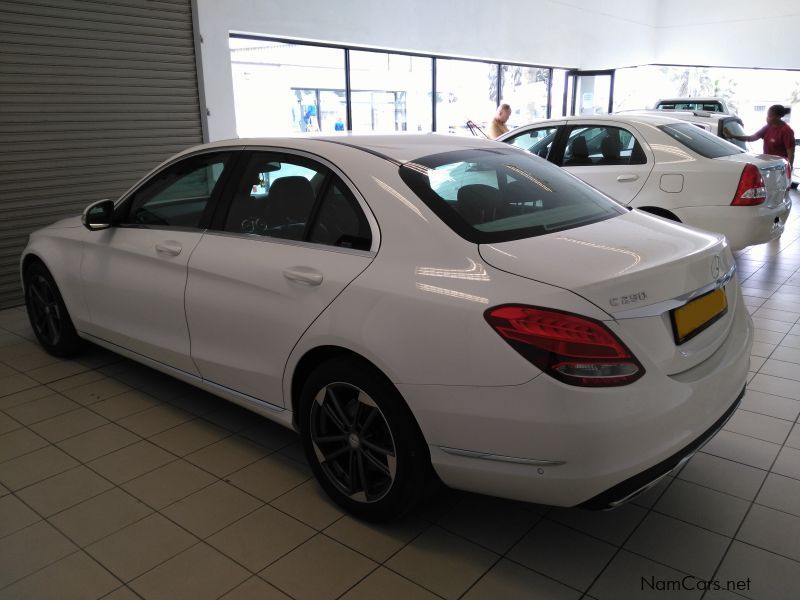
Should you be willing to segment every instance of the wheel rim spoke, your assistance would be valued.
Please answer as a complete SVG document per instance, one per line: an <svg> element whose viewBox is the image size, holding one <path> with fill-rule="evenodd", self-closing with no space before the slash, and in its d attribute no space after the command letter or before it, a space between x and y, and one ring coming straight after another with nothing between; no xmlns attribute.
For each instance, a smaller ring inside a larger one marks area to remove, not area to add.
<svg viewBox="0 0 800 600"><path fill-rule="evenodd" d="M319 391L311 408L311 441L318 463L327 479L342 493L356 502L370 503L378 501L387 495L394 485L396 473L395 445L390 427L379 407L366 392L348 383L340 382L327 385Z"/></svg>

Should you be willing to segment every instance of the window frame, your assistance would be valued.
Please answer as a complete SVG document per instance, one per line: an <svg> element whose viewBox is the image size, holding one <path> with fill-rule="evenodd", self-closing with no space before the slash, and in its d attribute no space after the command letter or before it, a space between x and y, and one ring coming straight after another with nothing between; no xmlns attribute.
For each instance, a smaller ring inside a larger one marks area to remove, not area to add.
<svg viewBox="0 0 800 600"><path fill-rule="evenodd" d="M338 252L374 255L380 246L380 230L373 212L356 186L344 172L324 157L315 154L292 148L265 146L248 146L241 151L236 165L226 183L207 230L211 234L237 237L252 240L301 246ZM299 162L314 163L327 174L315 197L308 224L304 229L302 240L294 240L259 234L230 231L225 229L227 218L238 190L244 187L242 179L253 155L267 154L285 157L296 157ZM370 230L371 244L369 250L362 250L309 241L305 239L311 232L322 201L334 181L339 182L344 190L352 196L365 218Z"/></svg>
<svg viewBox="0 0 800 600"><path fill-rule="evenodd" d="M136 184L115 202L112 223L113 227L132 229L154 229L184 231L203 231L208 228L229 182L238 165L240 157L237 147L204 149L177 157L165 164L161 165L140 179ZM214 186L197 226L184 226L136 223L126 222L130 216L131 206L136 194L155 179L161 176L174 167L185 162L206 158L228 155L224 160L223 170Z"/></svg>
<svg viewBox="0 0 800 600"><path fill-rule="evenodd" d="M560 151L562 139L567 124L565 120L560 122L547 125L539 125L534 127L520 128L511 132L512 134L502 140L504 142L516 148L523 150L550 162L556 164L553 160L554 156ZM545 129L557 129L549 152L546 158L531 152L531 151L516 145L512 142L517 138L535 131L547 130Z"/></svg>

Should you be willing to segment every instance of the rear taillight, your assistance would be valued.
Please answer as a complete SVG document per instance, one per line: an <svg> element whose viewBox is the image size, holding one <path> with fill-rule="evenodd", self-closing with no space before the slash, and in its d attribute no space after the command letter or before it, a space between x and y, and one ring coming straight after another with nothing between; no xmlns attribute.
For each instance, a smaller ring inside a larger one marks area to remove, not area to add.
<svg viewBox="0 0 800 600"><path fill-rule="evenodd" d="M762 176L758 168L755 165L747 163L742 173L737 190L731 205L736 206L750 206L762 204L767 199L767 194L765 184Z"/></svg>
<svg viewBox="0 0 800 600"><path fill-rule="evenodd" d="M524 357L544 372L567 384L579 386L619 386L629 384L641 377L646 371L630 351L602 322L570 313L522 305L504 305L488 309L484 314L487 321L502 338Z"/></svg>

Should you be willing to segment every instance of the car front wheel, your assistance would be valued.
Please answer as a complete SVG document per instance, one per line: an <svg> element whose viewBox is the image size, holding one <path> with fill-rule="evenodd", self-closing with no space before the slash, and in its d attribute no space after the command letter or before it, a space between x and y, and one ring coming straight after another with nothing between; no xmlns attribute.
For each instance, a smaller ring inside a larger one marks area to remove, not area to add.
<svg viewBox="0 0 800 600"><path fill-rule="evenodd" d="M331 499L351 514L369 521L383 521L398 517L411 509L425 493L431 473L429 454L422 435L411 413L396 388L371 365L350 358L335 358L321 365L306 381L301 394L301 432L305 453L315 475Z"/></svg>
<svg viewBox="0 0 800 600"><path fill-rule="evenodd" d="M61 357L69 356L76 353L81 347L82 341L77 334L58 288L49 271L41 262L34 262L26 268L24 276L25 299L28 316L35 335L40 343L48 353Z"/></svg>

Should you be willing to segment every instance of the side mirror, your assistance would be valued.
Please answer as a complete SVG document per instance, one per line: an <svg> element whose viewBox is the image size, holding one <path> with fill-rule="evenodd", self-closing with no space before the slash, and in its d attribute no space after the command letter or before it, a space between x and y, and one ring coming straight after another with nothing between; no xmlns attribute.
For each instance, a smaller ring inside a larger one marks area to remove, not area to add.
<svg viewBox="0 0 800 600"><path fill-rule="evenodd" d="M111 227L113 218L114 208L114 201L107 199L92 203L83 211L81 220L83 225L91 231L106 229Z"/></svg>

